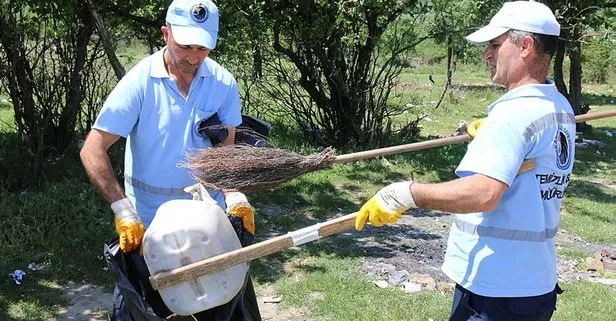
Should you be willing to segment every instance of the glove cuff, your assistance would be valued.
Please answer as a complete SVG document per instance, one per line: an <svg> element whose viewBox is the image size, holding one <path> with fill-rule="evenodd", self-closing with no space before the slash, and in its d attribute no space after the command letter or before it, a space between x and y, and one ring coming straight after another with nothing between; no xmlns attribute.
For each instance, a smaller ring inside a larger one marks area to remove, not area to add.
<svg viewBox="0 0 616 321"><path fill-rule="evenodd" d="M128 198L124 198L116 201L111 204L111 208L115 215L115 217L121 220L126 220L130 218L135 219L139 219L136 210L133 205Z"/></svg>
<svg viewBox="0 0 616 321"><path fill-rule="evenodd" d="M226 206L228 210L240 204L245 205L243 206L251 207L250 203L248 202L247 198L243 193L239 192L232 192L225 195L225 200Z"/></svg>
<svg viewBox="0 0 616 321"><path fill-rule="evenodd" d="M407 181L403 182L399 182L390 184L389 186L383 189L382 193L379 193L380 195L379 201L382 202L382 206L387 209L393 212L400 212L406 210L410 208L417 208L417 206L410 190L411 186L414 183L411 181Z"/></svg>

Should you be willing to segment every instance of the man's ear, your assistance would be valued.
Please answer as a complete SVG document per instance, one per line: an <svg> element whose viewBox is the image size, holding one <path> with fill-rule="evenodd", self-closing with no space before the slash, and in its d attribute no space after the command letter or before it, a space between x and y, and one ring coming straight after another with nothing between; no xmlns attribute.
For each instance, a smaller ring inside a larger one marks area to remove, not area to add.
<svg viewBox="0 0 616 321"><path fill-rule="evenodd" d="M162 25L164 26L161 26L161 31L163 35L165 41L167 41L169 36L170 30L166 25Z"/></svg>
<svg viewBox="0 0 616 321"><path fill-rule="evenodd" d="M521 56L524 58L528 57L531 54L535 52L535 41L533 37L529 36L525 36L520 40L521 52Z"/></svg>

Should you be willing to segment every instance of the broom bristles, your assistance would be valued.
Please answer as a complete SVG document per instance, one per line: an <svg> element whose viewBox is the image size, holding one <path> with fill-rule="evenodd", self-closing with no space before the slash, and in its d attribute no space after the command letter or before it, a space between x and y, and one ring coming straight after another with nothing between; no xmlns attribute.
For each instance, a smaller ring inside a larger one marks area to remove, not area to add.
<svg viewBox="0 0 616 321"><path fill-rule="evenodd" d="M276 187L306 173L322 169L329 168L333 165L335 158L333 150L329 147L320 153L307 156L302 156L286 150L263 147L254 147L247 145L230 145L220 147L208 148L188 156L188 162L184 165L192 170L193 177L201 184L209 188L222 189L235 189L245 192L264 190Z"/></svg>

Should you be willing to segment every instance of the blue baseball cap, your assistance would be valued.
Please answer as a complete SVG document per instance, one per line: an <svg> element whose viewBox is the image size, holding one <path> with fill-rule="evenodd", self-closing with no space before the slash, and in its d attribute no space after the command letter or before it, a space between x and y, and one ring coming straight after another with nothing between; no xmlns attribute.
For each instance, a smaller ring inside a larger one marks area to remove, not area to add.
<svg viewBox="0 0 616 321"><path fill-rule="evenodd" d="M216 45L219 21L219 13L215 4L209 0L174 0L169 7L166 16L166 21L171 27L172 36L177 43L183 45L199 45L210 49L214 49Z"/></svg>

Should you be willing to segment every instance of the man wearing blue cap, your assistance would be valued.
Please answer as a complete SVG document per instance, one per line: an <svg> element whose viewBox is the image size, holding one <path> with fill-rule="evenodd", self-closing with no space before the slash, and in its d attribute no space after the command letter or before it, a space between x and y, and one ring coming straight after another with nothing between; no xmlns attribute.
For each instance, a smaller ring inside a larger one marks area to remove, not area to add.
<svg viewBox="0 0 616 321"><path fill-rule="evenodd" d="M542 321L550 319L555 308L558 291L554 239L560 220L560 208L572 169L574 154L575 119L571 106L547 77L550 61L557 48L560 27L552 11L545 5L531 1L506 2L486 26L465 38L476 45L487 45L483 57L489 66L492 82L506 87L507 92L488 107L488 116L456 170L459 179L436 184L422 184L409 181L394 183L382 189L359 209L355 227L360 231L368 220L374 227L396 222L402 212L417 207L456 213L451 229L442 271L457 284L449 320L526 320ZM518 171L524 159L536 159L536 168L518 175Z"/></svg>
<svg viewBox="0 0 616 321"><path fill-rule="evenodd" d="M197 123L215 114L228 131L228 135L221 145L234 144L235 128L242 122L239 93L236 81L230 73L207 55L216 47L219 19L218 8L209 0L174 0L168 8L165 25L161 29L166 45L163 49L143 59L120 80L108 97L80 153L84 167L93 183L110 203L115 216L115 224L122 252L134 254L141 244L145 229L151 222L159 206L168 200L193 197L184 191L185 187L195 184L187 169L179 166L189 152L213 146L209 139L200 135L197 130ZM226 306L226 312L206 311L202 320L260 320L253 289L249 277L245 294L248 300L232 300L234 310ZM126 137L124 190L115 179L107 151L120 137ZM245 196L236 192L225 201L223 193L211 192L212 196L223 209L234 209L237 202L247 204ZM114 303L114 320L132 320L123 303L123 297L116 287ZM253 219L251 210L249 217L243 217L244 223ZM135 264L142 265L143 258L137 258ZM243 226L247 228L254 226L249 222ZM248 309L242 304L250 300Z"/></svg>

